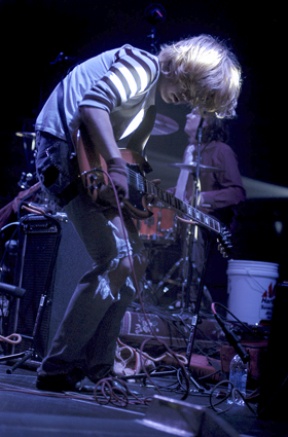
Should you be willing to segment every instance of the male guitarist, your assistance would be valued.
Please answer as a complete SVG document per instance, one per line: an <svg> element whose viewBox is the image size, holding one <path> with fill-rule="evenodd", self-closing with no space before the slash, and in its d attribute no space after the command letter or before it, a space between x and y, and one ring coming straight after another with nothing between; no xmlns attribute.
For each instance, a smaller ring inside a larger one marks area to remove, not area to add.
<svg viewBox="0 0 288 437"><path fill-rule="evenodd" d="M50 348L39 367L36 385L38 389L56 391L73 390L85 376L95 383L110 374L113 369L116 341L120 331L121 321L137 290L138 280L144 275L147 264L147 257L143 243L139 237L132 216L139 209L140 216L146 215L145 204L145 187L142 180L133 169L122 156L120 148L126 149L132 158L135 151L143 158L140 164L140 171L147 172L150 167L143 157L143 150L154 124L156 92L168 104L186 104L193 107L198 107L200 112L209 112L229 118L234 116L241 87L241 68L235 56L227 46L210 35L203 34L174 43L162 46L157 56L128 44L102 53L79 64L57 85L48 98L36 120L36 169L42 186L64 209L84 243L94 263L90 270L79 280ZM143 196L142 208L138 208L130 197L131 192L129 178L140 189Z"/></svg>

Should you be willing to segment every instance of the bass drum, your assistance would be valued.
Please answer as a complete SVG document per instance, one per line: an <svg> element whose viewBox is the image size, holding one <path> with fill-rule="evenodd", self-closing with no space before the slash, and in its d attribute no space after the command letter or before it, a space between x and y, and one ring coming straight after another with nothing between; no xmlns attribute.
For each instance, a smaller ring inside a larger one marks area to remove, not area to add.
<svg viewBox="0 0 288 437"><path fill-rule="evenodd" d="M180 246L176 244L166 245L156 245L146 242L149 255L149 261L146 272L145 281L143 288L143 300L151 305L164 308L168 308L169 305L176 301L181 289L181 253Z"/></svg>
<svg viewBox="0 0 288 437"><path fill-rule="evenodd" d="M149 255L149 261L148 266L146 272L146 278L154 284L158 284L164 280L164 278L171 279L176 279L179 275L179 270L181 258L181 250L180 245L175 243L167 246L163 245L149 245L148 249Z"/></svg>
<svg viewBox="0 0 288 437"><path fill-rule="evenodd" d="M149 208L153 215L145 220L135 220L138 231L140 236L145 242L149 242L157 244L170 244L174 242L176 235L176 216L175 211L169 208L155 207L154 206Z"/></svg>

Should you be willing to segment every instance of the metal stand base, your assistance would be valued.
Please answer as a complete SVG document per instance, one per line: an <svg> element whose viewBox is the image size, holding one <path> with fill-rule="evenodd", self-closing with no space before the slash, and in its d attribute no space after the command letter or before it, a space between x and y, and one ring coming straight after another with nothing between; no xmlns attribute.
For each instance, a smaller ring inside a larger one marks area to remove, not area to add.
<svg viewBox="0 0 288 437"><path fill-rule="evenodd" d="M20 358L20 360L16 363L9 369L6 370L6 373L11 374L18 368L20 367L31 358L35 358L37 356L35 348L35 339L37 336L39 327L41 323L42 317L44 311L47 298L47 295L42 295L39 304L36 318L35 323L33 329L33 333L31 341L32 341L32 346L28 350L18 353L4 356L0 358L0 362L3 361L8 362L12 360Z"/></svg>

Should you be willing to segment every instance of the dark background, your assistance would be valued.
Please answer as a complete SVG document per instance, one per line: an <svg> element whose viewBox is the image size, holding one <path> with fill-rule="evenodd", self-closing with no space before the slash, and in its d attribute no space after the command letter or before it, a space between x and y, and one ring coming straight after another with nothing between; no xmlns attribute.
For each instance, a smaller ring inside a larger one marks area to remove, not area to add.
<svg viewBox="0 0 288 437"><path fill-rule="evenodd" d="M30 140L16 136L20 132L33 132L33 123L48 94L66 71L74 64L101 51L127 43L152 51L163 43L202 33L209 33L224 39L236 54L243 68L244 82L237 110L238 117L230 123L230 144L238 155L240 169L250 194L262 197L270 193L267 183L287 187L288 183L284 147L287 140L279 121L279 110L285 76L284 61L280 56L279 46L283 29L280 24L284 11L278 0L266 5L263 1L257 9L251 2L233 2L226 0L163 1L158 3L140 0L103 1L81 0L1 0L0 16L1 102L2 110L0 132L1 157L0 194L3 203L19 192L18 182L22 172L34 171ZM170 167L168 163L180 161L186 142L186 137L183 132L187 108L160 104L158 112L168 116L179 123L179 131L168 135L152 136L148 142L146 149L148 159L154 170L152 176L161 177L164 187L173 185L179 170ZM150 12L159 7L164 17L156 23L151 23ZM251 179L256 183L251 191ZM282 196L288 192L279 189Z"/></svg>

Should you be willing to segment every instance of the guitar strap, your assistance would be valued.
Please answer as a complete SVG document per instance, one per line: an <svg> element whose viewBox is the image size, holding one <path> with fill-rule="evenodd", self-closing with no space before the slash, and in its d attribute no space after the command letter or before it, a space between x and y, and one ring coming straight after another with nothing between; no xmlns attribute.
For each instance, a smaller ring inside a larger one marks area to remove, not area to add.
<svg viewBox="0 0 288 437"><path fill-rule="evenodd" d="M60 116L69 149L70 159L70 165L72 169L71 178L71 182L58 196L62 203L64 205L76 196L78 192L78 185L79 181L78 176L79 175L78 162L76 157L76 153L75 148L67 122L66 116L63 103L64 99L64 91L63 80L60 81L59 88L57 98L57 103Z"/></svg>
<svg viewBox="0 0 288 437"><path fill-rule="evenodd" d="M71 153L75 152L75 149L74 144L72 140L70 131L68 127L66 115L64 109L63 101L64 97L64 89L63 80L60 81L59 88L57 98L57 100L58 108L63 128L65 133L66 139L71 148Z"/></svg>

